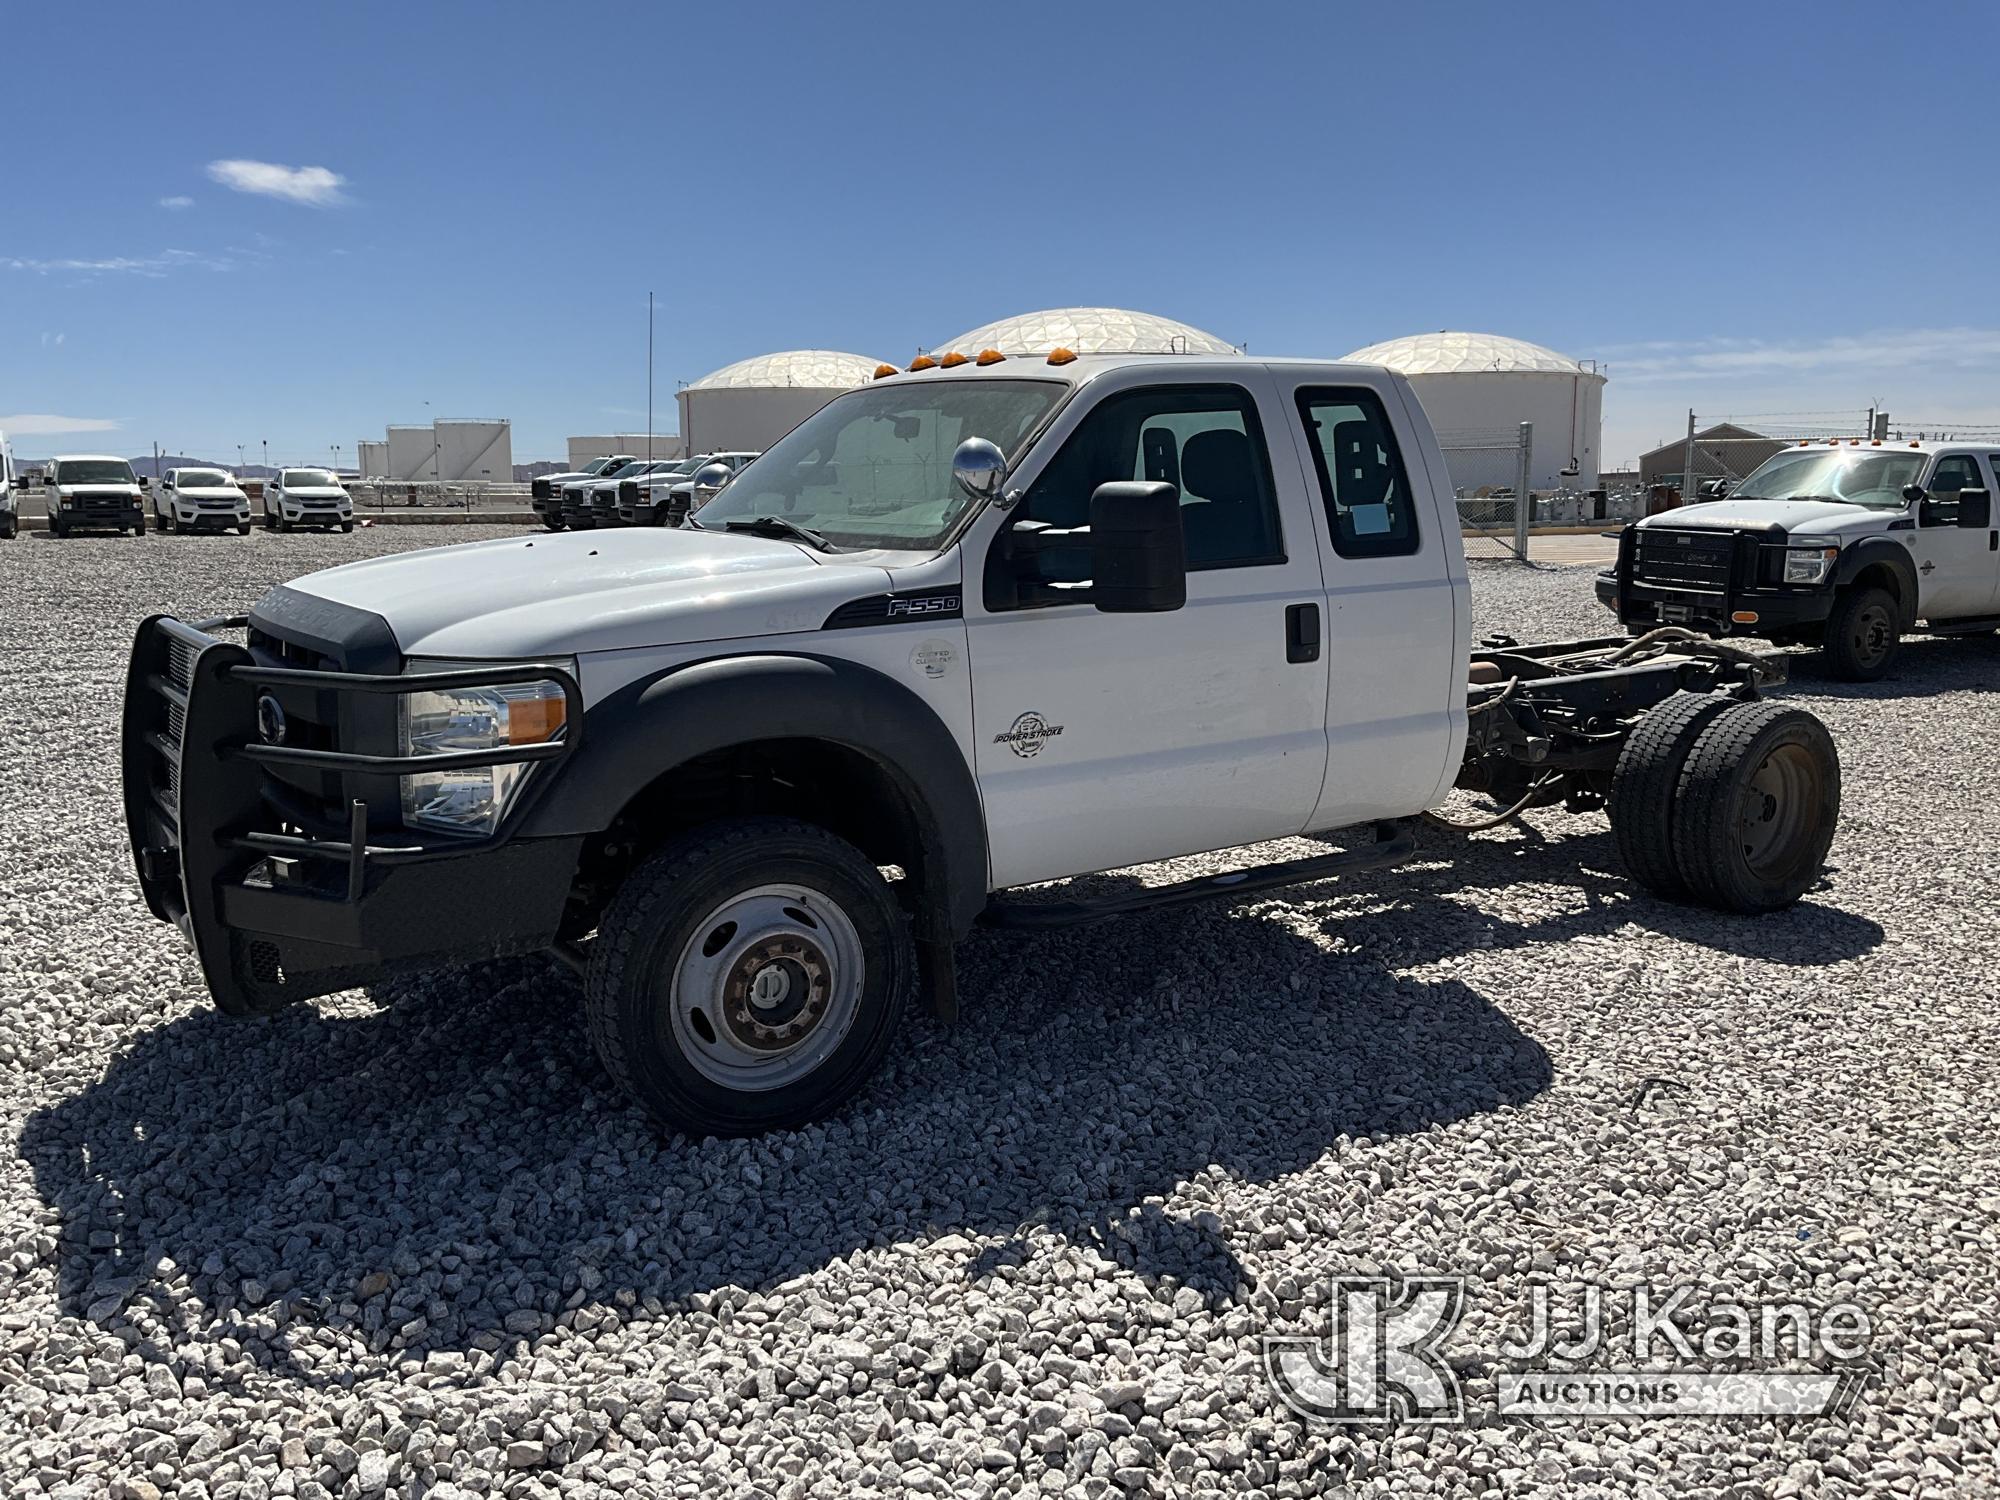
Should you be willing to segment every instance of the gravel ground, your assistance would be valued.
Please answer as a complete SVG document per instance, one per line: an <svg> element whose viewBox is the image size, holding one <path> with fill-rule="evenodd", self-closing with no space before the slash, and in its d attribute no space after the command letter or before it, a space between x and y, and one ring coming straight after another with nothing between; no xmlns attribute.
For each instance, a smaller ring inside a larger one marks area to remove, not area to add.
<svg viewBox="0 0 2000 1500"><path fill-rule="evenodd" d="M1632 895L1599 819L1538 811L1523 832L1436 842L1408 869L1055 936L980 934L962 950L963 1022L918 1021L855 1109L821 1128L746 1144L664 1139L615 1096L583 1039L575 981L541 960L486 966L233 1023L211 1012L177 936L145 915L130 877L118 810L114 729L125 646L142 613L242 607L270 583L352 555L438 544L440 534L384 527L347 537L159 538L0 544L0 645L6 669L0 841L0 1493L178 1496L1157 1493L1959 1495L1992 1491L1996 1434L1996 1116L1981 1094L1996 1050L1996 645L1918 642L1892 685L1856 690L1801 672L1791 692L1831 723L1844 759L1847 807L1828 885L1788 914L1729 920ZM1531 1283L1584 1279L1868 1309L1878 1374L1849 1420L1501 1421L1491 1404L1502 1329L1521 1325ZM1468 1315L1449 1346L1473 1411L1466 1425L1313 1429L1274 1402L1260 1370L1259 1335L1324 1333L1327 1276L1379 1269L1468 1276ZM1603 629L1585 570L1474 565L1481 625L1527 638Z"/></svg>

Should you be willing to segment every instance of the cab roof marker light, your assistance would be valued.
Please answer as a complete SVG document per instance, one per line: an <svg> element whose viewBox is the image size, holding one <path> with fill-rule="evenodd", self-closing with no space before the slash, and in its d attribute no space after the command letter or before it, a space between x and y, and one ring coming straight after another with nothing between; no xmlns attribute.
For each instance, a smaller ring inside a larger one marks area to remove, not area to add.
<svg viewBox="0 0 2000 1500"><path fill-rule="evenodd" d="M877 366L873 378L879 380L902 372L896 366L885 363Z"/></svg>
<svg viewBox="0 0 2000 1500"><path fill-rule="evenodd" d="M1047 364L1054 366L1062 366L1075 361L1078 357L1076 352L1066 347L1059 346L1050 352L1047 358Z"/></svg>
<svg viewBox="0 0 2000 1500"><path fill-rule="evenodd" d="M976 360L976 364L981 367L989 366L1003 361L1007 357L996 349L988 348L981 351Z"/></svg>
<svg viewBox="0 0 2000 1500"><path fill-rule="evenodd" d="M946 354L938 362L940 367L948 369L957 367L970 362L969 356L955 351Z"/></svg>
<svg viewBox="0 0 2000 1500"><path fill-rule="evenodd" d="M939 361L927 355L920 355L911 362L907 368L910 373L937 367Z"/></svg>

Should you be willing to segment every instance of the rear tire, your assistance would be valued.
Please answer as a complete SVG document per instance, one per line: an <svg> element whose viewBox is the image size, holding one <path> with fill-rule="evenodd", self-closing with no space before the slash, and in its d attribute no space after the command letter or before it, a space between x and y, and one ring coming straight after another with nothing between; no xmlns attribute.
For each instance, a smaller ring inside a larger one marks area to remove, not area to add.
<svg viewBox="0 0 2000 1500"><path fill-rule="evenodd" d="M613 1080L658 1120L696 1136L738 1136L798 1127L833 1113L858 1093L886 1053L915 984L916 962L908 922L879 871L858 850L820 827L788 818L758 817L716 823L689 833L650 858L629 877L601 918L586 981L586 1013L593 1042Z"/></svg>
<svg viewBox="0 0 2000 1500"><path fill-rule="evenodd" d="M1840 681L1875 682L1887 674L1901 647L1900 613L1893 596L1881 588L1866 588L1844 593L1837 599L1825 625L1824 652L1831 674Z"/></svg>
<svg viewBox="0 0 2000 1500"><path fill-rule="evenodd" d="M1731 705L1731 700L1712 695L1678 694L1663 701L1637 723L1620 751L1606 805L1621 861L1641 886L1659 898L1684 902L1693 894L1675 859L1673 831L1681 770L1706 726Z"/></svg>
<svg viewBox="0 0 2000 1500"><path fill-rule="evenodd" d="M1683 878L1697 901L1725 911L1754 915L1790 906L1819 881L1837 823L1840 804L1840 770L1837 751L1825 726L1812 714L1779 702L1731 703L1727 711L1708 720L1682 768L1674 828L1674 851Z"/></svg>

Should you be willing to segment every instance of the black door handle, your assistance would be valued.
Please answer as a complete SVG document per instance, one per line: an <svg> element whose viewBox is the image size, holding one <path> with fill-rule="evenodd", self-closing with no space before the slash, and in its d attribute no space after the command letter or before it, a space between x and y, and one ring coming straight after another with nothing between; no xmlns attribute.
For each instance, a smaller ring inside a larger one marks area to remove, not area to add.
<svg viewBox="0 0 2000 1500"><path fill-rule="evenodd" d="M1287 662L1296 664L1317 661L1320 651L1320 608L1314 603L1288 605L1285 617Z"/></svg>

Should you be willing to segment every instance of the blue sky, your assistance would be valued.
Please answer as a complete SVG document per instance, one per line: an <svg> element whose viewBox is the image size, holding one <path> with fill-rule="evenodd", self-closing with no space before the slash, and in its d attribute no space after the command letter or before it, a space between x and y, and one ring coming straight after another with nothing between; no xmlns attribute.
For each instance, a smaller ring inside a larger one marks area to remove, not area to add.
<svg viewBox="0 0 2000 1500"><path fill-rule="evenodd" d="M999 315L1072 303L1127 305L1187 320L1258 352L1336 356L1380 338L1447 327L1506 333L1607 363L1605 458L1615 463L1679 431L1690 404L1708 415L1891 409L1899 419L2000 422L2000 220L1992 75L2000 18L1993 6L1405 5L451 5L182 4L10 7L1 36L16 94L0 150L10 209L0 235L0 419L24 457L80 447L201 453L306 459L432 416L510 416L517 459L559 455L565 435L644 426L646 293L658 294L658 427L671 430L674 383L774 348L826 347L897 359Z"/></svg>

